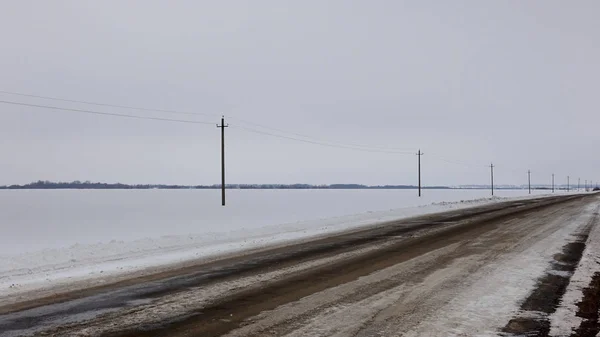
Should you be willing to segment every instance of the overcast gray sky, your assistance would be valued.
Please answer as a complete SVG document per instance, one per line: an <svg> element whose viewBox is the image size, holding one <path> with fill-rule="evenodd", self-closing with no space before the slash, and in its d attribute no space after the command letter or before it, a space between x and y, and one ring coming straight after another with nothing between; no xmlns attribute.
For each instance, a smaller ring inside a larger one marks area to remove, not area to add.
<svg viewBox="0 0 600 337"><path fill-rule="evenodd" d="M0 13L0 90L94 102L203 113L208 115L181 115L128 110L0 94L0 100L109 112L217 123L223 113L231 125L227 130L228 183L317 183L416 184L416 149L423 149L423 179L425 184L488 184L490 161L495 163L498 184L526 183L526 169L533 170L533 183L549 183L552 171L561 183L567 177L600 180L599 133L600 26L598 1L146 1L14 1L4 1ZM40 179L68 181L76 180L136 183L211 184L220 182L220 133L214 124L190 124L130 119L0 104L0 184L24 183ZM323 146L249 132L240 126L297 138L296 132L321 141L409 150L410 154L370 152ZM287 134L259 128L246 122L287 130ZM468 164L447 163L439 158Z"/></svg>

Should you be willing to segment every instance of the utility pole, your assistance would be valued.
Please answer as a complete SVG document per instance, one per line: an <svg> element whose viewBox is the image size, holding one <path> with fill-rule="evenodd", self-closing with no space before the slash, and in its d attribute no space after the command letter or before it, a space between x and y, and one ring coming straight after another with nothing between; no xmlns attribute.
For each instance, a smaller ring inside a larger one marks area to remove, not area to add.
<svg viewBox="0 0 600 337"><path fill-rule="evenodd" d="M578 178L578 183L577 187L578 185L577 190L580 191L580 178Z"/></svg>
<svg viewBox="0 0 600 337"><path fill-rule="evenodd" d="M224 120L224 116L222 116L221 123L221 125L217 124L217 128L221 128L221 176L222 174L221 180L222 202L222 206L225 206L225 200L226 202L225 195L225 128L229 126L227 125L226 125Z"/></svg>
<svg viewBox="0 0 600 337"><path fill-rule="evenodd" d="M554 172L552 175L552 193L554 193Z"/></svg>
<svg viewBox="0 0 600 337"><path fill-rule="evenodd" d="M531 194L531 173L529 169L528 171L528 184L529 194Z"/></svg>
<svg viewBox="0 0 600 337"><path fill-rule="evenodd" d="M588 192L587 191L587 180L585 180L584 187L584 191Z"/></svg>
<svg viewBox="0 0 600 337"><path fill-rule="evenodd" d="M570 188L570 178L571 177L567 176L567 192L569 192Z"/></svg>
<svg viewBox="0 0 600 337"><path fill-rule="evenodd" d="M419 148L417 155L418 157L418 196L421 197L421 157L424 153L421 152Z"/></svg>
<svg viewBox="0 0 600 337"><path fill-rule="evenodd" d="M491 172L491 194L493 197L494 193L494 177L493 170L494 166L492 162L490 166Z"/></svg>

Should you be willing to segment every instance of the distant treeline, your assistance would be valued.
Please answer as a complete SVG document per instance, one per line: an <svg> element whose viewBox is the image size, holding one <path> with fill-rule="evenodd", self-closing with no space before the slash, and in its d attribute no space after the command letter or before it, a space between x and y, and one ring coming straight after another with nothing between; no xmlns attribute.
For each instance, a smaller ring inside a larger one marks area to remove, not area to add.
<svg viewBox="0 0 600 337"><path fill-rule="evenodd" d="M23 185L18 185L0 186L0 189L217 189L221 188L221 184L209 185L176 185L154 184L137 184L133 185L118 183L106 183L92 182L86 181L60 182L40 181L42 180ZM322 185L300 184L226 184L227 189L416 189L418 186L408 185L391 185L371 186L359 184L338 184ZM450 187L444 186L427 186L422 189L450 189Z"/></svg>

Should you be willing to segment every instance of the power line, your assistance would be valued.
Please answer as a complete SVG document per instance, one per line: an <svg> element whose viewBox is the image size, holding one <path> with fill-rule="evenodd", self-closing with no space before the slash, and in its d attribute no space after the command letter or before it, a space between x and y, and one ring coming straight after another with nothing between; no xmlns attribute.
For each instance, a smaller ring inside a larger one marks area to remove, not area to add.
<svg viewBox="0 0 600 337"><path fill-rule="evenodd" d="M251 132L279 138L325 146L331 147L348 149L367 152L373 152L395 154L410 154L413 152L406 152L407 148L402 148L371 146L354 143L346 143L334 141L328 141L302 134L271 127L248 121L241 119L237 119L240 123L295 136L300 137L305 139L276 134L242 126L236 126L240 129ZM157 109L113 104L62 98L0 90L0 93L19 96L75 103L134 110L163 113L178 114L194 116L220 116L217 114L161 109ZM74 112L128 118L172 122L196 124L213 124L209 122L144 116L105 112L81 109L64 108L55 106L42 105L0 100L0 103L7 104ZM460 165L471 168L480 167L455 160L450 160L432 155L430 158L451 164ZM517 170L507 168L512 171L517 172Z"/></svg>
<svg viewBox="0 0 600 337"><path fill-rule="evenodd" d="M270 136L285 139L302 142L319 145L338 148L350 149L359 151L370 152L374 152L394 154L414 154L411 152L389 151L373 149L368 149L343 145L331 144L315 141L285 136L271 133L246 127L237 125L230 125L231 127L235 127L242 130L249 132Z"/></svg>
<svg viewBox="0 0 600 337"><path fill-rule="evenodd" d="M150 120L163 121L183 123L202 124L208 124L212 125L213 123L209 122L195 121L175 119L154 117L143 116L114 113L102 112L89 110L77 109L65 108L53 106L30 104L18 102L6 101L0 100L0 103L7 104L40 108L83 113L110 116Z"/></svg>
<svg viewBox="0 0 600 337"><path fill-rule="evenodd" d="M437 155L432 155L431 158L435 160L437 160L448 163L452 164L459 165L471 168L479 168L480 166L478 165L476 166L459 161L451 160L450 160L436 156ZM483 167L489 167L488 165L484 165Z"/></svg>
<svg viewBox="0 0 600 337"><path fill-rule="evenodd" d="M209 122L195 121L175 119L132 115L116 113L102 112L90 110L76 109L44 105L40 105L17 102L0 100L0 103L5 104L24 106L47 109L93 114L100 115L119 117L139 119L174 122L198 124L205 124L212 125L213 123ZM395 154L412 154L409 152L387 151L386 150L368 149L342 145L331 144L303 139L274 134L241 126L237 126L237 128L247 131L270 136L275 137L297 141L332 147L343 148L368 152L375 152Z"/></svg>
<svg viewBox="0 0 600 337"><path fill-rule="evenodd" d="M52 100L65 102L85 104L99 106L110 107L143 111L154 112L189 115L198 115L215 117L219 117L221 115L196 112L190 112L175 110L158 109L141 107L130 106L88 101L62 98L48 96L29 94L4 90L0 90L0 93L19 96ZM271 127L241 119L236 119L241 123L286 134L297 136L311 140L315 142L332 143L343 146L354 147L361 147L369 149L373 149L391 151L399 151L414 150L405 148L402 149L398 148L371 146L354 143L346 143L333 141L329 141L302 134Z"/></svg>
<svg viewBox="0 0 600 337"><path fill-rule="evenodd" d="M214 124L210 122L195 121L177 119L154 117L114 113L104 112L90 110L66 108L54 106L31 104L19 102L7 101L0 100L0 103L7 104L40 108L65 111L84 113L100 115L119 117L139 119L174 122L198 124ZM286 139L320 145L325 146L350 149L368 152L375 152L395 154L410 154L410 152L403 152L373 148L362 148L337 144L331 144L323 142L301 139L275 134L241 126L236 126L239 128L247 131L271 136ZM157 111L158 110L146 109L147 110ZM109 107L114 105L105 105Z"/></svg>
<svg viewBox="0 0 600 337"><path fill-rule="evenodd" d="M284 130L248 121L247 120L237 119L239 123L240 122L249 125L269 130L292 135L308 139L317 142L331 143L340 145L345 146L366 148L367 149L372 149L388 151L403 151L414 150L411 148L400 148L390 147L372 146L349 142L344 142L330 141L317 138L303 134ZM235 119L237 118L233 117L231 117Z"/></svg>
<svg viewBox="0 0 600 337"><path fill-rule="evenodd" d="M168 110L158 109L139 107L120 105L87 101L69 99L46 96L29 94L13 92L1 90L0 89L0 93L13 95L51 100L67 102L85 104L99 106L112 107L126 109L138 110L143 111L158 112L175 114L194 115L199 115L215 117L219 116L218 114L214 114L195 112L188 112L173 110Z"/></svg>

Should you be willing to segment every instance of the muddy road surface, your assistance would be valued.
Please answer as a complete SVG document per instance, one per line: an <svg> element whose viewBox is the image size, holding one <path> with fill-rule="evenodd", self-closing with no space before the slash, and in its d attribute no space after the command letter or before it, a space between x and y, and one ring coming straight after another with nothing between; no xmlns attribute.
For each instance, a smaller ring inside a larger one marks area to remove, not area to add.
<svg viewBox="0 0 600 337"><path fill-rule="evenodd" d="M586 248L590 234L598 225L598 210L600 200L596 194L549 197L493 203L483 206L401 220L327 237L254 251L127 281L0 306L0 337L19 336L321 336L393 336L550 335L553 315ZM598 331L598 305L600 277L596 276L582 291L581 311L587 318L573 328L572 333Z"/></svg>

